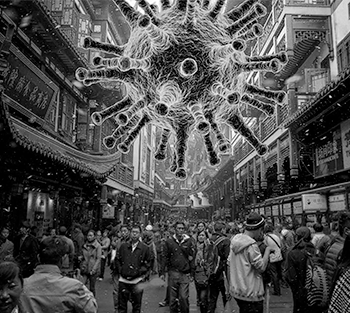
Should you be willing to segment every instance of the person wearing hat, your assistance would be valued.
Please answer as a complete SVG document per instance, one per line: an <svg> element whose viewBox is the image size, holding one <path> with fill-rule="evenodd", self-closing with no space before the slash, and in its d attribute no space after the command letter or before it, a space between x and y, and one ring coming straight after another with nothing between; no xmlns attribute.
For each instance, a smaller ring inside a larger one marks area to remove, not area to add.
<svg viewBox="0 0 350 313"><path fill-rule="evenodd" d="M19 234L14 241L14 256L16 261L20 267L24 278L29 277L34 271L35 266L36 266L38 261L37 257L38 251L38 242L36 238L30 234L31 227L27 220L21 223Z"/></svg>
<svg viewBox="0 0 350 313"><path fill-rule="evenodd" d="M25 312L45 313L50 312L73 312L98 313L97 303L93 295L83 283L76 279L70 278L62 275L60 268L62 260L62 256L66 253L66 243L60 236L53 236L44 239L40 244L39 253L40 264L35 269L34 274L24 280L23 292L21 296L21 302Z"/></svg>
<svg viewBox="0 0 350 313"><path fill-rule="evenodd" d="M265 222L264 218L255 212L251 212L246 219L244 232L236 235L231 239L230 252L228 259L229 267L230 294L234 297L240 309L240 312L262 313L265 290L262 275L268 264L269 260L269 256L273 251L270 247L266 247L263 257L258 246L257 241L263 234Z"/></svg>
<svg viewBox="0 0 350 313"><path fill-rule="evenodd" d="M301 313L309 311L310 309L307 304L307 293L305 287L306 276L307 260L307 251L310 255L315 256L316 250L314 246L311 242L311 232L309 228L305 226L300 226L296 231L296 238L297 242L295 245L287 255L284 275L286 280L290 287L293 295L293 313ZM309 312L317 312L312 310Z"/></svg>
<svg viewBox="0 0 350 313"><path fill-rule="evenodd" d="M67 274L72 271L73 271L75 249L74 244L72 240L66 236L67 232L67 228L65 226L61 226L59 229L59 234L61 238L62 238L66 245L67 250L62 259L61 271Z"/></svg>

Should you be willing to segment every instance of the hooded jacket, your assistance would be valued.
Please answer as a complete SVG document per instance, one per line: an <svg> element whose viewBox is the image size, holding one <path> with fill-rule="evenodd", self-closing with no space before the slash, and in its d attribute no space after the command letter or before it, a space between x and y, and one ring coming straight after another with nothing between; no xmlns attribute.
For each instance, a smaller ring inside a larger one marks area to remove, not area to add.
<svg viewBox="0 0 350 313"><path fill-rule="evenodd" d="M264 262L258 246L255 240L244 233L235 235L231 240L230 249L230 254L228 258L229 264L230 286L230 293L234 298L252 302L264 300L264 288L262 276L261 274L266 268L267 263Z"/></svg>

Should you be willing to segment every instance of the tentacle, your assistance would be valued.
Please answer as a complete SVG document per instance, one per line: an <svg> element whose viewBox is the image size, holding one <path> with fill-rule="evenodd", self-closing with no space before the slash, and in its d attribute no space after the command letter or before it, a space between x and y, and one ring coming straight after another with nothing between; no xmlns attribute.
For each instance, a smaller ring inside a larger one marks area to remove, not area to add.
<svg viewBox="0 0 350 313"><path fill-rule="evenodd" d="M76 79L79 81L83 81L89 79L100 79L123 80L131 77L130 73L124 72L122 72L116 69L104 69L88 70L84 68L78 68L76 71Z"/></svg>
<svg viewBox="0 0 350 313"><path fill-rule="evenodd" d="M247 56L246 58L247 62L267 61L273 61L271 60L275 59L279 60L282 64L286 64L288 61L288 56L286 52L284 51L282 51L281 53L261 56Z"/></svg>
<svg viewBox="0 0 350 313"><path fill-rule="evenodd" d="M236 21L244 17L251 9L254 4L259 2L261 0L247 0L245 1L237 7L234 8L227 13L226 16L231 19L235 21Z"/></svg>
<svg viewBox="0 0 350 313"><path fill-rule="evenodd" d="M190 126L188 122L181 124L182 127L178 127L175 131L176 131L176 143L175 141L176 157L177 167L175 172L175 176L179 179L184 180L182 179L186 179L187 175L185 168L185 163L186 151L188 147L189 127Z"/></svg>
<svg viewBox="0 0 350 313"><path fill-rule="evenodd" d="M249 104L251 106L256 108L270 116L274 114L275 110L275 107L272 105L261 101L253 98L246 94L242 96L241 100L245 103Z"/></svg>
<svg viewBox="0 0 350 313"><path fill-rule="evenodd" d="M177 169L177 158L176 151L173 152L172 164L170 168L169 169L171 173L175 173Z"/></svg>
<svg viewBox="0 0 350 313"><path fill-rule="evenodd" d="M99 112L96 112L92 113L91 118L93 123L98 126L102 125L103 122L107 119L115 115L120 111L132 105L132 101L131 100L128 96L117 102L111 106Z"/></svg>
<svg viewBox="0 0 350 313"><path fill-rule="evenodd" d="M169 0L161 0L161 6L162 10L166 10L166 9L170 8L171 5Z"/></svg>
<svg viewBox="0 0 350 313"><path fill-rule="evenodd" d="M208 14L208 15L211 19L216 20L222 9L226 4L226 0L217 0L217 1L212 9Z"/></svg>
<svg viewBox="0 0 350 313"><path fill-rule="evenodd" d="M212 130L213 130L217 140L217 149L222 153L227 153L230 148L230 144L229 142L222 133L219 128L214 118L214 116L212 112L207 112L205 116L206 118L210 124Z"/></svg>
<svg viewBox="0 0 350 313"><path fill-rule="evenodd" d="M234 62L233 66L236 70L237 72L241 72L262 71L270 71L274 73L280 72L279 71L281 67L281 63L276 59L267 62L263 61L252 62L248 63L238 63Z"/></svg>
<svg viewBox="0 0 350 313"><path fill-rule="evenodd" d="M151 19L151 20L154 25L159 25L160 20L157 18L154 12L151 8L149 4L144 0L137 0L137 1L140 6Z"/></svg>
<svg viewBox="0 0 350 313"><path fill-rule="evenodd" d="M144 114L140 121L138 123L135 128L133 128L131 132L128 135L124 142L118 145L118 150L122 152L123 153L128 153L131 145L139 134L142 128L146 126L151 120L151 119L148 114Z"/></svg>
<svg viewBox="0 0 350 313"><path fill-rule="evenodd" d="M210 0L203 0L202 8L205 10L208 10L210 4Z"/></svg>
<svg viewBox="0 0 350 313"><path fill-rule="evenodd" d="M140 121L141 117L137 115L134 115L129 121L127 125L123 126L120 126L114 130L114 131L110 136L106 136L103 140L103 143L107 149L113 149L115 146L118 140Z"/></svg>
<svg viewBox="0 0 350 313"><path fill-rule="evenodd" d="M178 10L185 12L187 8L187 1L189 0L177 0L175 4L175 8Z"/></svg>
<svg viewBox="0 0 350 313"><path fill-rule="evenodd" d="M229 91L229 90L224 87L221 83L222 82L215 82L211 87L211 91L213 95L218 95L224 98L228 95Z"/></svg>
<svg viewBox="0 0 350 313"><path fill-rule="evenodd" d="M260 96L265 98L270 99L274 101L279 103L283 103L286 97L286 93L283 91L274 91L268 90L255 86L248 84L246 84L245 87L246 92L250 95L256 96L254 95Z"/></svg>
<svg viewBox="0 0 350 313"><path fill-rule="evenodd" d="M137 11L124 0L113 0L115 3L117 5L124 16L128 24L132 27L136 26L138 18L142 15Z"/></svg>
<svg viewBox="0 0 350 313"><path fill-rule="evenodd" d="M263 155L267 153L268 149L266 145L262 144L259 140L254 134L245 124L242 117L237 113L238 114L232 113L228 116L226 120L226 124L227 124L243 136L256 150L259 155Z"/></svg>
<svg viewBox="0 0 350 313"><path fill-rule="evenodd" d="M132 117L133 116L143 108L147 106L147 102L145 98L143 98L132 105L127 111L119 113L116 117L115 119L118 124L122 125L126 125Z"/></svg>
<svg viewBox="0 0 350 313"><path fill-rule="evenodd" d="M242 28L243 30L245 26L259 18L265 15L266 15L267 11L265 7L262 4L258 3L253 7L253 10L246 16L230 25L226 30L230 35L231 36L233 36L241 31Z"/></svg>
<svg viewBox="0 0 350 313"><path fill-rule="evenodd" d="M155 154L155 159L160 160L165 160L166 156L166 148L170 135L171 134L170 129L164 128L161 135L161 140L157 148L157 150Z"/></svg>
<svg viewBox="0 0 350 313"><path fill-rule="evenodd" d="M196 128L199 133L203 135L208 133L210 129L210 127L204 116L201 105L199 104L194 104L188 107L195 120Z"/></svg>
<svg viewBox="0 0 350 313"><path fill-rule="evenodd" d="M148 59L147 58L141 59L133 59L129 57L125 56L126 57L122 56L124 57L119 58L119 62L118 66L121 71L128 71L131 69L140 69L144 71L145 71L149 70L150 66L150 63Z"/></svg>
<svg viewBox="0 0 350 313"><path fill-rule="evenodd" d="M196 7L196 1L198 0L188 0L187 4L187 8L185 17L184 24L188 27L189 27L195 23L195 16L196 10L195 5Z"/></svg>
<svg viewBox="0 0 350 313"><path fill-rule="evenodd" d="M209 164L213 166L216 165L220 164L221 160L217 155L217 153L215 152L213 144L210 137L210 133L206 133L208 134L203 135L203 137L206 148L207 151Z"/></svg>
<svg viewBox="0 0 350 313"><path fill-rule="evenodd" d="M120 66L119 65L119 61L120 57L112 58L102 58L101 56L97 56L92 59L92 62L95 67L96 66L116 67Z"/></svg>
<svg viewBox="0 0 350 313"><path fill-rule="evenodd" d="M243 34L242 34L240 38L246 41L253 40L257 38L257 37L261 37L264 33L264 31L263 27L259 24L254 24L251 29L246 32Z"/></svg>
<svg viewBox="0 0 350 313"><path fill-rule="evenodd" d="M89 37L85 37L84 42L84 48L87 49L92 49L109 53L117 55L122 55L124 51L125 47L123 46L119 46L107 43L102 43L93 39L94 38Z"/></svg>

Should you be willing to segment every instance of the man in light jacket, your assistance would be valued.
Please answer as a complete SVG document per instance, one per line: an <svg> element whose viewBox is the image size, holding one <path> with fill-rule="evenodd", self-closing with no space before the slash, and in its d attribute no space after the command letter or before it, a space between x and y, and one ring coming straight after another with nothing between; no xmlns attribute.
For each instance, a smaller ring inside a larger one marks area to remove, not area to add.
<svg viewBox="0 0 350 313"><path fill-rule="evenodd" d="M262 234L265 221L260 215L255 212L249 214L246 220L244 232L236 235L231 239L230 254L228 258L229 264L230 290L231 295L234 297L239 307L241 312L263 313L263 304L265 291L261 273L264 272L269 261L269 256L272 251L270 247L266 247L264 256L262 256L256 241Z"/></svg>
<svg viewBox="0 0 350 313"><path fill-rule="evenodd" d="M39 252L40 265L37 266L33 275L24 280L23 292L21 296L21 302L25 312L45 313L49 312L72 313L98 313L97 303L93 295L82 282L76 279L66 277L62 275L59 267L62 261L62 257L66 251L65 241L61 238L56 236L51 236L41 241Z"/></svg>

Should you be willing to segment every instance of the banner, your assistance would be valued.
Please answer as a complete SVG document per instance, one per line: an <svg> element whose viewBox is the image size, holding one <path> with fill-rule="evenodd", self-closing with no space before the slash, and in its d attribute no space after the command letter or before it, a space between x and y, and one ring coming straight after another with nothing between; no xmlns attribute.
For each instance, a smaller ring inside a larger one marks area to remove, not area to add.
<svg viewBox="0 0 350 313"><path fill-rule="evenodd" d="M342 146L344 169L346 169L350 168L350 119L348 120L343 122L340 127L341 129L341 136Z"/></svg>

